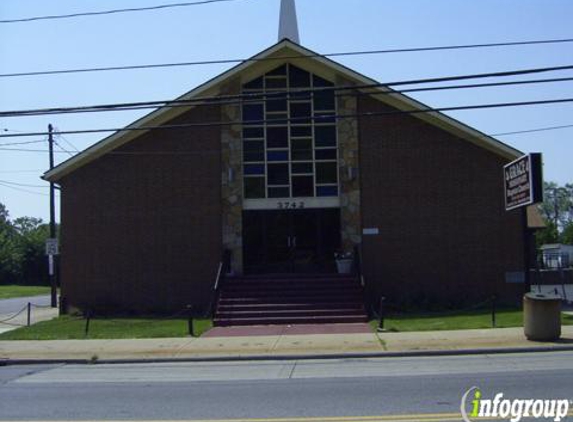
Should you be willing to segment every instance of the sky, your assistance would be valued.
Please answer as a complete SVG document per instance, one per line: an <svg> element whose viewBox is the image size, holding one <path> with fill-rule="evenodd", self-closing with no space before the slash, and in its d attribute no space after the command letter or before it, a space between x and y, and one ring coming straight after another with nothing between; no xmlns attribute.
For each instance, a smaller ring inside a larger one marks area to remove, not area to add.
<svg viewBox="0 0 573 422"><path fill-rule="evenodd" d="M67 19L0 24L0 75L19 72L226 59L248 58L277 42L280 0L233 0L188 7ZM329 53L403 48L572 38L573 0L400 0L296 0L302 46L320 53ZM43 76L0 77L0 111L173 99L233 66L220 64L171 68ZM339 57L335 60L382 83L394 81L567 65L573 64L573 43L549 45ZM39 178L48 167L47 143L44 135L27 138L0 138L0 202L6 205L12 218L30 216L48 219L48 185ZM553 105L450 112L451 116L487 134L493 134L573 124L573 102ZM573 81L476 89L439 91L407 94L433 107L439 107L566 98L573 98ZM497 137L522 152L543 152L545 179L562 184L573 182L573 127L565 129ZM66 130L123 127L148 112L122 111L118 112L7 118L0 118L0 135L45 131L50 123L58 130ZM1 0L0 20L168 4L176 0ZM71 152L82 150L103 138L105 134L55 136L64 152L57 146L56 163L69 158ZM504 80L573 77L573 71L569 70ZM4 144L25 141L41 142L14 146ZM12 151L8 148L29 149L34 151Z"/></svg>

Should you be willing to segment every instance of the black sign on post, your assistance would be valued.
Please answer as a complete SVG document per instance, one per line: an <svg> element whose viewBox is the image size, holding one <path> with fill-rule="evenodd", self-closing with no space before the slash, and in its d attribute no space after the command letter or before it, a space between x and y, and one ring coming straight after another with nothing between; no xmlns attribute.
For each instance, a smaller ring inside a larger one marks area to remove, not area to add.
<svg viewBox="0 0 573 422"><path fill-rule="evenodd" d="M542 155L539 153L531 153L520 158L504 166L505 192L505 203L507 211L526 206L541 202L543 201Z"/></svg>

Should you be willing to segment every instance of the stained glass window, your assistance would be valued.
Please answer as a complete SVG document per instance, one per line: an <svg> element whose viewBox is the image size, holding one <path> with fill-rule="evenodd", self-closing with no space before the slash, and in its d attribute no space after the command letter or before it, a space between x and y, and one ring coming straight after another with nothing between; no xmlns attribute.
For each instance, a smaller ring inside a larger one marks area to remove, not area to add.
<svg viewBox="0 0 573 422"><path fill-rule="evenodd" d="M338 155L336 121L336 101L333 83L325 79L293 65L287 63L243 85L243 93L250 96L243 105L243 141L244 187L246 199L323 197L338 197Z"/></svg>

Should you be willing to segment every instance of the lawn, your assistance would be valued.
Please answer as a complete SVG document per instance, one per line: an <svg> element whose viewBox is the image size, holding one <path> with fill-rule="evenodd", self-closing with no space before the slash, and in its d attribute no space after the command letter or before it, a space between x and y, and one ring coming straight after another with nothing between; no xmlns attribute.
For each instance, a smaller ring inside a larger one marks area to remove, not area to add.
<svg viewBox="0 0 573 422"><path fill-rule="evenodd" d="M419 314L390 315L384 319L384 328L388 331L404 332L419 331L452 330L492 328L492 319L490 310L479 311L437 314L429 314L425 315ZM496 328L520 327L523 326L523 314L521 309L507 309L496 312ZM562 325L573 325L573 315L562 314ZM373 328L377 328L379 321L373 320L371 324Z"/></svg>
<svg viewBox="0 0 573 422"><path fill-rule="evenodd" d="M0 299L6 299L18 297L34 296L50 294L50 286L34 286L12 285L0 285Z"/></svg>
<svg viewBox="0 0 573 422"><path fill-rule="evenodd" d="M29 327L23 327L15 330L0 334L0 340L54 340L77 339L116 339L149 338L184 337L188 336L188 319L166 319L149 317L145 318L98 318L90 320L88 336L85 335L86 320L80 317L70 316L62 316L51 320L38 323ZM194 327L195 335L200 335L212 327L212 320L194 320Z"/></svg>
<svg viewBox="0 0 573 422"><path fill-rule="evenodd" d="M70 316L62 316L51 320L38 323L30 327L23 327L15 330L0 334L0 340L53 340L76 339L116 339L184 337L188 336L188 321L184 319L166 319L149 317L139 318L98 318L90 320L88 336L85 335L86 320L82 317ZM385 330L400 332L492 328L491 312L485 311L480 311L434 314L426 314L390 315L384 319ZM522 311L515 309L499 310L496 315L496 328L519 327L523 325ZM198 319L194 321L195 335L201 335L212 327L212 321L207 319ZM562 314L562 325L573 325L573 315ZM379 320L372 320L371 325L375 330L378 326Z"/></svg>

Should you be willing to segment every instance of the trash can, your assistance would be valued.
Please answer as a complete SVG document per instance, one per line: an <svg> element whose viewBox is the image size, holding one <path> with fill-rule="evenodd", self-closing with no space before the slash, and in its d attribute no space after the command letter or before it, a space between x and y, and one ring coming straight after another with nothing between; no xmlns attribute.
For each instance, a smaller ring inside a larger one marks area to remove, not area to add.
<svg viewBox="0 0 573 422"><path fill-rule="evenodd" d="M561 334L561 297L556 295L526 293L523 299L524 325L524 334L528 340L537 341L554 341L560 338Z"/></svg>

